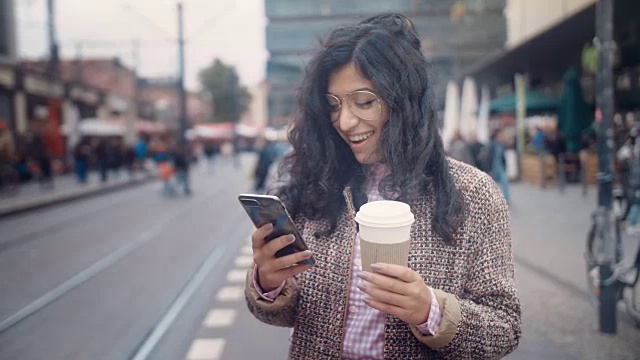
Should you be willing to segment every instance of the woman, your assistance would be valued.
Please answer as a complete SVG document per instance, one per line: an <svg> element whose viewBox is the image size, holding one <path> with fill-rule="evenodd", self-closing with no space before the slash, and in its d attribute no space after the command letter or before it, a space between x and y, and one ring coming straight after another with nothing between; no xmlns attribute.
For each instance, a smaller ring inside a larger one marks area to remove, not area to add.
<svg viewBox="0 0 640 360"><path fill-rule="evenodd" d="M289 357L293 359L362 359L497 358L510 352L517 346L520 335L520 307L513 281L513 264L507 206L495 183L486 175L472 167L446 157L438 130L428 72L429 65L421 52L419 37L406 17L396 14L384 14L333 31L309 63L298 99L298 110L290 135L293 151L285 160L281 168L290 180L276 192L285 202L311 251L275 258L274 253L290 241L290 236L282 236L265 244L264 239L271 230L268 224L251 235L255 264L248 273L246 291L248 307L255 317L270 325L293 327ZM416 218L411 230L411 250L407 266L377 264L375 273L361 271L359 239L354 215L361 204L384 198L409 203ZM317 262L313 268L297 264L312 254Z"/></svg>

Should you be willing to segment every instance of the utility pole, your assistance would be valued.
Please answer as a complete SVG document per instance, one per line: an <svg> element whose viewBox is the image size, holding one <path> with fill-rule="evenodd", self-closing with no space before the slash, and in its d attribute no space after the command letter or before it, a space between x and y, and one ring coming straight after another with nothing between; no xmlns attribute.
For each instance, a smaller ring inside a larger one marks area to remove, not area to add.
<svg viewBox="0 0 640 360"><path fill-rule="evenodd" d="M48 73L53 79L59 75L59 50L57 42L56 30L55 11L55 5L54 0L47 0L47 17L49 48L49 62Z"/></svg>
<svg viewBox="0 0 640 360"><path fill-rule="evenodd" d="M188 141L186 137L188 126L186 97L186 93L184 85L185 70L184 51L184 41L183 14L183 6L182 1L178 1L177 5L178 25L178 61L179 65L178 84L179 106L179 132L178 139L187 163L190 161ZM190 187L189 185L188 166L187 167L187 172L185 188L189 191Z"/></svg>
<svg viewBox="0 0 640 360"><path fill-rule="evenodd" d="M613 274L612 267L615 261L615 244L611 217L613 180L612 164L614 148L612 121L614 109L613 77L612 72L614 58L613 25L613 0L598 0L596 6L596 33L598 52L597 89L597 101L596 120L598 124L598 172L597 176L599 185L597 218L599 229L598 234L601 247L600 256L597 260L600 268L599 324L601 333L615 334L617 330L616 321L616 287L615 282L611 280Z"/></svg>

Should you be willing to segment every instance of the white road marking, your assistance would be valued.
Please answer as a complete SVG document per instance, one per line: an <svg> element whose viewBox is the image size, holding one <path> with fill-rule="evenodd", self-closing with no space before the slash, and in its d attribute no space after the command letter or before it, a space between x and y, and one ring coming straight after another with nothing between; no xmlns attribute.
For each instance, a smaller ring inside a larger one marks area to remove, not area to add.
<svg viewBox="0 0 640 360"><path fill-rule="evenodd" d="M235 266L239 268L248 268L251 264L253 261L253 257L251 256L238 256L235 260Z"/></svg>
<svg viewBox="0 0 640 360"><path fill-rule="evenodd" d="M251 256L253 255L253 251L251 245L247 245L241 248L241 254L244 255Z"/></svg>
<svg viewBox="0 0 640 360"><path fill-rule="evenodd" d="M232 269L227 273L226 278L227 282L232 283L244 283L247 275L247 270L245 269Z"/></svg>
<svg viewBox="0 0 640 360"><path fill-rule="evenodd" d="M149 356L155 347L163 337L175 320L204 281L209 274L215 267L219 258L223 255L226 250L223 245L214 249L208 256L188 282L184 289L172 304L168 311L166 312L150 334L138 349L132 360L146 360Z"/></svg>
<svg viewBox="0 0 640 360"><path fill-rule="evenodd" d="M224 349L225 344L226 340L224 339L215 338L211 339L196 339L192 344L187 355L186 360L215 360L219 359Z"/></svg>
<svg viewBox="0 0 640 360"><path fill-rule="evenodd" d="M226 286L221 288L217 295L217 301L237 301L243 299L244 295L244 286Z"/></svg>
<svg viewBox="0 0 640 360"><path fill-rule="evenodd" d="M235 319L237 314L236 310L230 309L212 309L208 314L203 323L205 327L209 328L226 327L231 325Z"/></svg>

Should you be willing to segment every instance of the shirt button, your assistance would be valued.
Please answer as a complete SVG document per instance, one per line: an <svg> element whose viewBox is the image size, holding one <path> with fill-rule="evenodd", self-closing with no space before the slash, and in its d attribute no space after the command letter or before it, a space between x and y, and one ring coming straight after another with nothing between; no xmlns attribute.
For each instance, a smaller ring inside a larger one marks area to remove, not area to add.
<svg viewBox="0 0 640 360"><path fill-rule="evenodd" d="M362 265L361 259L357 258L359 259L355 259L354 262L354 264L359 267Z"/></svg>
<svg viewBox="0 0 640 360"><path fill-rule="evenodd" d="M349 311L352 313L357 313L358 311L357 307L355 306L351 306L350 308L349 306Z"/></svg>

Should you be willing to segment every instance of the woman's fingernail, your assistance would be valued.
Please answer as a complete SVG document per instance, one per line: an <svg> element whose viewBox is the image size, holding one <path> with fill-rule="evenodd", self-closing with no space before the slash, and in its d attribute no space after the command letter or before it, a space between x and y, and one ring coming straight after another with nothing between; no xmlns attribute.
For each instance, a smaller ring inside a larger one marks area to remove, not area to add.
<svg viewBox="0 0 640 360"><path fill-rule="evenodd" d="M308 258L312 256L312 251L308 250L304 250L306 251L303 251L303 254L305 258Z"/></svg>
<svg viewBox="0 0 640 360"><path fill-rule="evenodd" d="M362 300L367 304L369 304L371 300L371 298L367 296L368 297L366 297Z"/></svg>
<svg viewBox="0 0 640 360"><path fill-rule="evenodd" d="M361 291L365 291L366 289L366 285L362 284L358 284L357 286Z"/></svg>
<svg viewBox="0 0 640 360"><path fill-rule="evenodd" d="M269 231L273 229L273 224L271 223L267 223L267 224L263 226L264 230Z"/></svg>
<svg viewBox="0 0 640 360"><path fill-rule="evenodd" d="M287 241L289 243L293 243L295 240L295 236L291 234L289 236L288 234Z"/></svg>
<svg viewBox="0 0 640 360"><path fill-rule="evenodd" d="M357 276L361 279L366 280L367 278L367 273L363 271L362 271L357 274Z"/></svg>
<svg viewBox="0 0 640 360"><path fill-rule="evenodd" d="M382 270L383 266L381 264L375 263L370 265L371 269L375 271L378 271Z"/></svg>

